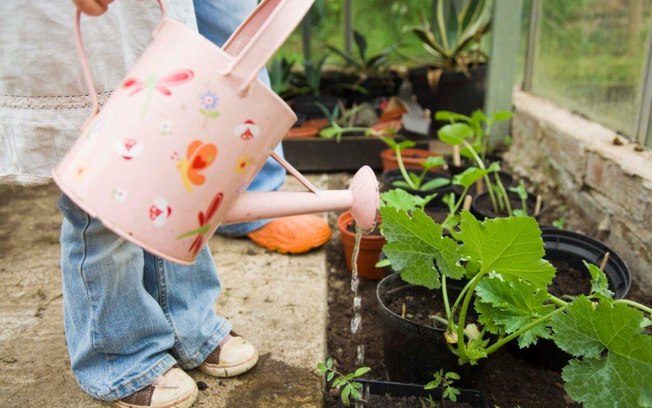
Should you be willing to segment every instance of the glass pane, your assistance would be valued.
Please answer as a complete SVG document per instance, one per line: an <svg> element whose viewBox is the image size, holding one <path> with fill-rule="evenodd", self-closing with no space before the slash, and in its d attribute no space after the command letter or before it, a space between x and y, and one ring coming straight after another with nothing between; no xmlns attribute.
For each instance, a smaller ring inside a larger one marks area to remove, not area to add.
<svg viewBox="0 0 652 408"><path fill-rule="evenodd" d="M652 25L652 1L642 0L543 0L543 6L534 67L533 92L553 101L566 108L584 115L630 137L634 136L641 91L648 36Z"/></svg>

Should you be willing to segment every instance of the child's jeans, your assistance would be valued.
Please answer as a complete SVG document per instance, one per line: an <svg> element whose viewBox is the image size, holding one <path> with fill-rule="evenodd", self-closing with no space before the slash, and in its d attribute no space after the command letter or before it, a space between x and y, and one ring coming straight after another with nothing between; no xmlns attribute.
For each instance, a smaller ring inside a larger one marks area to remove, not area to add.
<svg viewBox="0 0 652 408"><path fill-rule="evenodd" d="M193 0L199 33L221 47L231 34L256 6L257 0ZM278 190L284 183L286 174L285 169L270 157L261 170L253 180L247 191L271 191ZM270 220L258 220L246 223L221 226L218 231L221 235L232 236L243 236L262 227ZM259 79L266 85L270 85L269 76L266 70L262 70L259 75ZM280 143L275 150L277 154L282 155L282 148Z"/></svg>
<svg viewBox="0 0 652 408"><path fill-rule="evenodd" d="M65 333L73 371L82 388L91 395L102 400L119 400L146 386L178 362L182 368L193 368L202 363L231 329L230 322L214 313L213 307L220 291L220 282L208 246L203 247L194 265L185 266L166 261L148 253L105 228L100 221L89 216L63 194L58 202L64 217L61 233L64 312Z"/></svg>

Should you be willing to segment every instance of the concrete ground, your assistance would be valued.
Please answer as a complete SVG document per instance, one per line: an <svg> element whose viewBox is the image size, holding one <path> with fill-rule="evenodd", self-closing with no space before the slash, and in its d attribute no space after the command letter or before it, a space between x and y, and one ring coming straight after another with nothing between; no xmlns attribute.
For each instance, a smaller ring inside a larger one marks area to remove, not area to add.
<svg viewBox="0 0 652 408"><path fill-rule="evenodd" d="M217 380L194 370L190 372L195 380L205 382L209 387L200 392L196 407L322 407L323 401L322 379L313 372L316 362L323 360L326 352L327 284L325 255L323 249L297 256L289 256L268 252L245 239L230 239L215 237L209 242L223 283L223 291L216 309L231 320L235 329L256 345L261 355L260 361L251 372L234 379ZM59 190L53 185L35 187L0 186L0 407L102 407L108 404L97 401L82 392L71 372L64 336L58 239L61 217L55 205ZM312 181L320 187L326 186L327 177L314 177ZM289 183L289 189L297 189L296 183Z"/></svg>

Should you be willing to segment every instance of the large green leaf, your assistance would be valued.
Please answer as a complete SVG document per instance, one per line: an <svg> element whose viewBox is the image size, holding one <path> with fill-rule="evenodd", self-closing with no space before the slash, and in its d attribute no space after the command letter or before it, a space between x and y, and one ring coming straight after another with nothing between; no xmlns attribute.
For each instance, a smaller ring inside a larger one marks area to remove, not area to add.
<svg viewBox="0 0 652 408"><path fill-rule="evenodd" d="M463 143L465 139L474 137L473 129L466 123L452 123L444 126L438 130L438 136L441 141L447 144L452 145L458 145Z"/></svg>
<svg viewBox="0 0 652 408"><path fill-rule="evenodd" d="M591 286L592 284L591 292L611 299L614 297L614 293L609 289L608 284L608 280L605 273L595 265L583 261L589 272L591 276Z"/></svg>
<svg viewBox="0 0 652 408"><path fill-rule="evenodd" d="M465 270L459 263L458 244L450 238L442 236L442 227L436 223L421 210L415 210L412 218L405 211L398 211L392 207L381 208L382 224L382 233L387 241L383 249L393 268L401 273L401 277L408 283L425 286L431 289L440 287L440 272L455 279L461 278L464 274Z"/></svg>
<svg viewBox="0 0 652 408"><path fill-rule="evenodd" d="M548 296L545 290L535 288L530 284L522 280L511 281L507 282L496 277L482 278L475 290L479 300L475 303L479 316L479 321L492 333L502 332L510 334L539 318L548 314L554 310L554 305L547 304ZM519 346L523 348L536 343L538 338L550 338L551 334L545 321L524 333L518 338Z"/></svg>
<svg viewBox="0 0 652 408"><path fill-rule="evenodd" d="M553 339L560 348L581 359L574 359L564 369L562 374L567 392L572 398L590 408L652 406L652 336L643 334L641 328L644 317L641 312L624 304L602 298L597 305L584 296L580 296L571 304L565 312L558 314L552 318Z"/></svg>
<svg viewBox="0 0 652 408"><path fill-rule="evenodd" d="M481 223L477 220L467 211L462 211L461 216L460 232L457 237L463 242L461 254L479 266L479 272L484 273L493 272L500 275L507 281L522 279L533 284L537 288L547 286L552 280L555 274L555 269L549 262L543 259L544 251L544 245L538 223L532 217L517 217L486 219Z"/></svg>

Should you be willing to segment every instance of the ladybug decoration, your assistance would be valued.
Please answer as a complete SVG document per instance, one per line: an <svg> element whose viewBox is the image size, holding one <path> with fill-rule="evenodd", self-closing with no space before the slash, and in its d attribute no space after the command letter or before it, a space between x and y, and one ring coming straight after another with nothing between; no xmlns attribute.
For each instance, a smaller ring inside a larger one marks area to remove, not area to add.
<svg viewBox="0 0 652 408"><path fill-rule="evenodd" d="M157 197L152 204L149 209L149 217L150 219L156 227L160 227L164 225L169 217L171 216L172 210L165 199L161 197Z"/></svg>
<svg viewBox="0 0 652 408"><path fill-rule="evenodd" d="M142 154L143 150L143 145L134 139L132 138L128 138L121 141L116 142L113 148L115 152L116 152L126 160L130 160Z"/></svg>
<svg viewBox="0 0 652 408"><path fill-rule="evenodd" d="M235 127L234 131L234 135L238 137L244 141L248 141L256 137L260 134L260 128L255 124L253 120L246 120L245 122Z"/></svg>

